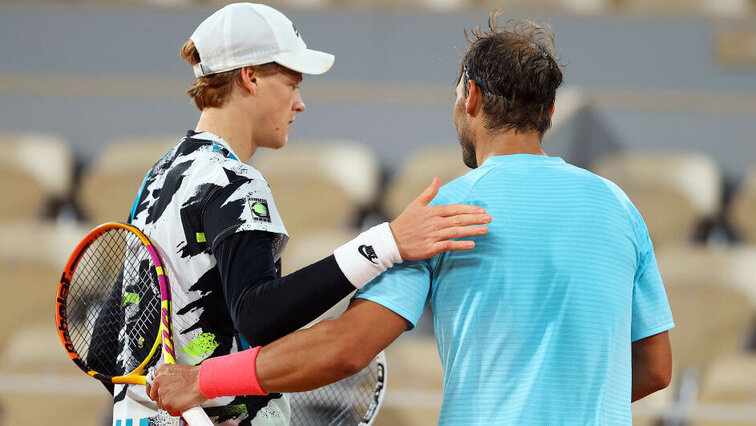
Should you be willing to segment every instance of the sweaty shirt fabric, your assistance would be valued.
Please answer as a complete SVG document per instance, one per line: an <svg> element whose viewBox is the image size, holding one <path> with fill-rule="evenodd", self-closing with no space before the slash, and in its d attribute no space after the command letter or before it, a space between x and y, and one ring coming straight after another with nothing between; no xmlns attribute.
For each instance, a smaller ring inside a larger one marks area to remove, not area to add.
<svg viewBox="0 0 756 426"><path fill-rule="evenodd" d="M426 261L405 262L392 268L358 292L357 297L375 301L405 318L413 327L429 302L434 315L435 334L444 374L443 399L439 425L561 425L631 425L631 342L668 330L674 325L648 232L641 216L624 193L614 183L553 157L519 154L492 157L476 169L442 187L432 205L462 203L483 206L493 218L487 235L471 238L477 244L474 250L444 253Z"/></svg>

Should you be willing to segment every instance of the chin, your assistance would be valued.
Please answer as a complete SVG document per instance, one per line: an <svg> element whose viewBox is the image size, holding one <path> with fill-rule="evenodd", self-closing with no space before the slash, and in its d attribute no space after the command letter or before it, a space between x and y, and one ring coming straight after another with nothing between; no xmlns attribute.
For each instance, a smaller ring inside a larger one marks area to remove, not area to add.
<svg viewBox="0 0 756 426"><path fill-rule="evenodd" d="M283 137L282 139L278 139L269 141L269 143L266 147L270 149L274 149L275 150L283 148L287 143L288 141L288 137Z"/></svg>

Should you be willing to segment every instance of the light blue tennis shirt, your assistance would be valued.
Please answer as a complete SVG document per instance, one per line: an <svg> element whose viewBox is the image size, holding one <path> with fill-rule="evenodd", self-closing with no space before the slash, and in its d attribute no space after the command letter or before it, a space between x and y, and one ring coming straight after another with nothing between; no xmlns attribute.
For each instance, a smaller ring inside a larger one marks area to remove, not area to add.
<svg viewBox="0 0 756 426"><path fill-rule="evenodd" d="M439 423L445 425L526 425L631 425L631 342L672 328L674 324L647 229L640 215L624 193L611 182L555 157L518 154L492 157L476 169L442 187L432 204L466 203L484 207L493 218L487 235L475 237L475 250L443 253L427 261L406 262L395 266L360 291L357 296L381 304L415 325L429 301L433 310L437 344L444 371L443 403Z"/></svg>

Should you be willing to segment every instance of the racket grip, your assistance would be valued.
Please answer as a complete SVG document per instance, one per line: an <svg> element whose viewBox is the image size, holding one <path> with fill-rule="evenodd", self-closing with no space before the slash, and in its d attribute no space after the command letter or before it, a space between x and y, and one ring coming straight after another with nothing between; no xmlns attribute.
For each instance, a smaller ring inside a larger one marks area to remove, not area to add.
<svg viewBox="0 0 756 426"><path fill-rule="evenodd" d="M146 374L145 379L145 384L148 386L152 386L153 383L155 378L155 368L153 367L148 370L147 376Z"/></svg>
<svg viewBox="0 0 756 426"><path fill-rule="evenodd" d="M202 408L198 406L199 407L194 407L183 412L182 416L189 426L214 426L214 424L207 415Z"/></svg>

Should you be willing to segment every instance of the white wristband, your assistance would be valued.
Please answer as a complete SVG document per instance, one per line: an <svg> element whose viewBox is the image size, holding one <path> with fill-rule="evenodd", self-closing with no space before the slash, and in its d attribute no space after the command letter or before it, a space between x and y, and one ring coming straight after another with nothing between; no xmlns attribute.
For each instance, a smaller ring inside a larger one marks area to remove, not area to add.
<svg viewBox="0 0 756 426"><path fill-rule="evenodd" d="M396 263L401 263L402 259L392 233L387 221L364 232L349 242L334 250L334 255L337 263L346 277L355 287L359 289Z"/></svg>

